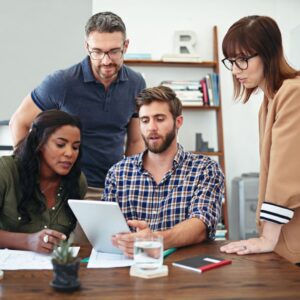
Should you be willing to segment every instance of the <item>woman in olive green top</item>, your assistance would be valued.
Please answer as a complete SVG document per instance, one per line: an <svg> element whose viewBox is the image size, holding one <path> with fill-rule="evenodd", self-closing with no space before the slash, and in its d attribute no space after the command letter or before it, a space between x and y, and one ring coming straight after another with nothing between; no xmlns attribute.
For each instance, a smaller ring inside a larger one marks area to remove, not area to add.
<svg viewBox="0 0 300 300"><path fill-rule="evenodd" d="M62 240L67 238L76 225L76 220L67 203L68 198L80 199L84 197L87 187L85 178L80 170L81 138L81 124L78 118L57 110L50 110L41 113L36 117L26 138L18 144L12 156L5 156L0 158L0 248L20 249L48 253Z"/></svg>

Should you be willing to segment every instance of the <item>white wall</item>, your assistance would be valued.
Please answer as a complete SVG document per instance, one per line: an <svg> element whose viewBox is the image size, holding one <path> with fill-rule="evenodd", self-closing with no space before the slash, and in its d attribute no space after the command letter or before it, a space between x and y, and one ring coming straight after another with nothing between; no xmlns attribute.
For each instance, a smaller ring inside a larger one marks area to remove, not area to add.
<svg viewBox="0 0 300 300"><path fill-rule="evenodd" d="M290 36L290 42L291 48L290 55L290 59L293 63L297 69L300 69L300 57L299 53L300 45L300 25L297 25L296 27L292 29Z"/></svg>
<svg viewBox="0 0 300 300"><path fill-rule="evenodd" d="M254 0L250 1L240 0L231 0L227 1L217 0L208 1L204 0L154 0L150 1L132 0L93 0L93 13L107 10L112 11L120 15L126 23L130 41L129 52L142 52L151 53L154 59L159 59L163 54L172 52L172 39L175 30L194 30L198 36L199 53L204 60L212 60L212 26L217 24L219 31L219 46L229 26L243 16L255 14L271 16L277 21L282 31L286 53L291 61L291 45L293 48L294 60L298 58L298 68L300 48L299 42L290 41L291 31L300 24L300 1L294 0ZM262 96L257 94L247 105L233 103L232 97L232 82L230 72L221 66L221 89L222 93L226 167L227 184L229 197L231 192L231 181L234 177L246 172L258 172L259 166L258 141L258 126L257 115ZM181 70L156 70L152 73L148 71L147 80L150 86L157 82L162 76L168 76L168 72L172 72L172 76L181 76L186 79L190 76L194 78L195 70L188 69L184 75ZM204 118L203 114L191 119L194 123L185 124L182 136L190 136L190 128L197 126L197 122ZM208 120L200 125L199 131L205 131L209 135L212 129ZM204 136L213 144L215 140L212 136ZM221 48L218 54L222 59ZM186 119L186 123L190 121ZM299 28L297 34L299 35Z"/></svg>
<svg viewBox="0 0 300 300"><path fill-rule="evenodd" d="M0 46L0 99L1 103L0 116L0 120L8 120L19 105L23 98L49 73L76 63L82 60L85 54L84 45L84 27L87 20L92 13L92 0L0 0L0 35L1 39Z"/></svg>

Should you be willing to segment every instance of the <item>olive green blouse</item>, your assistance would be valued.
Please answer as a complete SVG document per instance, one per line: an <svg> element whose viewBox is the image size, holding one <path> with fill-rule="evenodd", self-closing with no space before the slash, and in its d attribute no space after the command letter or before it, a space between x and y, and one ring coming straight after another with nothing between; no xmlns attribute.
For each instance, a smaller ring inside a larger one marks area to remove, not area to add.
<svg viewBox="0 0 300 300"><path fill-rule="evenodd" d="M75 227L76 223L76 220L67 203L68 196L64 188L63 179L57 193L55 206L48 208L41 213L37 213L35 208L34 202L29 205L28 210L31 220L29 223L24 223L17 209L18 203L21 197L21 191L19 173L17 163L17 159L13 156L4 156L0 158L0 230L15 232L34 233L46 228L54 229L67 235L68 236ZM82 173L79 180L81 198L83 198L87 189L87 183L84 174ZM35 196L38 200L46 202L44 195L41 192L37 181Z"/></svg>

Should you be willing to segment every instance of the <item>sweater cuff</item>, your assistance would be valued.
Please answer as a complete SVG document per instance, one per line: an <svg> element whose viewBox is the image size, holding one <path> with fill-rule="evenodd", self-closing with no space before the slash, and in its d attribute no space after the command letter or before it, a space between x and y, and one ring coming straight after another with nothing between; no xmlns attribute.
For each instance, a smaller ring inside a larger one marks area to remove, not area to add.
<svg viewBox="0 0 300 300"><path fill-rule="evenodd" d="M274 223L281 224L285 224L287 223L293 218L294 212L293 210L285 207L268 202L263 202L260 213L260 219Z"/></svg>

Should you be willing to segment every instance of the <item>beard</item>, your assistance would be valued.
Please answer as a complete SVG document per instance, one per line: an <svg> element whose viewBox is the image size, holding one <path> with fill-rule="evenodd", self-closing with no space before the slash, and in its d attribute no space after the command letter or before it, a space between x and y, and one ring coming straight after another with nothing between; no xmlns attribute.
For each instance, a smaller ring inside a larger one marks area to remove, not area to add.
<svg viewBox="0 0 300 300"><path fill-rule="evenodd" d="M115 79L118 75L120 68L121 70L122 64L111 63L107 65L100 64L102 65L94 66L94 71L100 79L100 81L103 80L111 80ZM108 67L109 67L109 69L105 68Z"/></svg>
<svg viewBox="0 0 300 300"><path fill-rule="evenodd" d="M161 143L152 144L150 139L150 143L149 141L143 134L142 137L148 150L153 153L157 153L155 154L161 153L168 149L174 140L176 136L176 126L174 125L173 129L166 134Z"/></svg>

